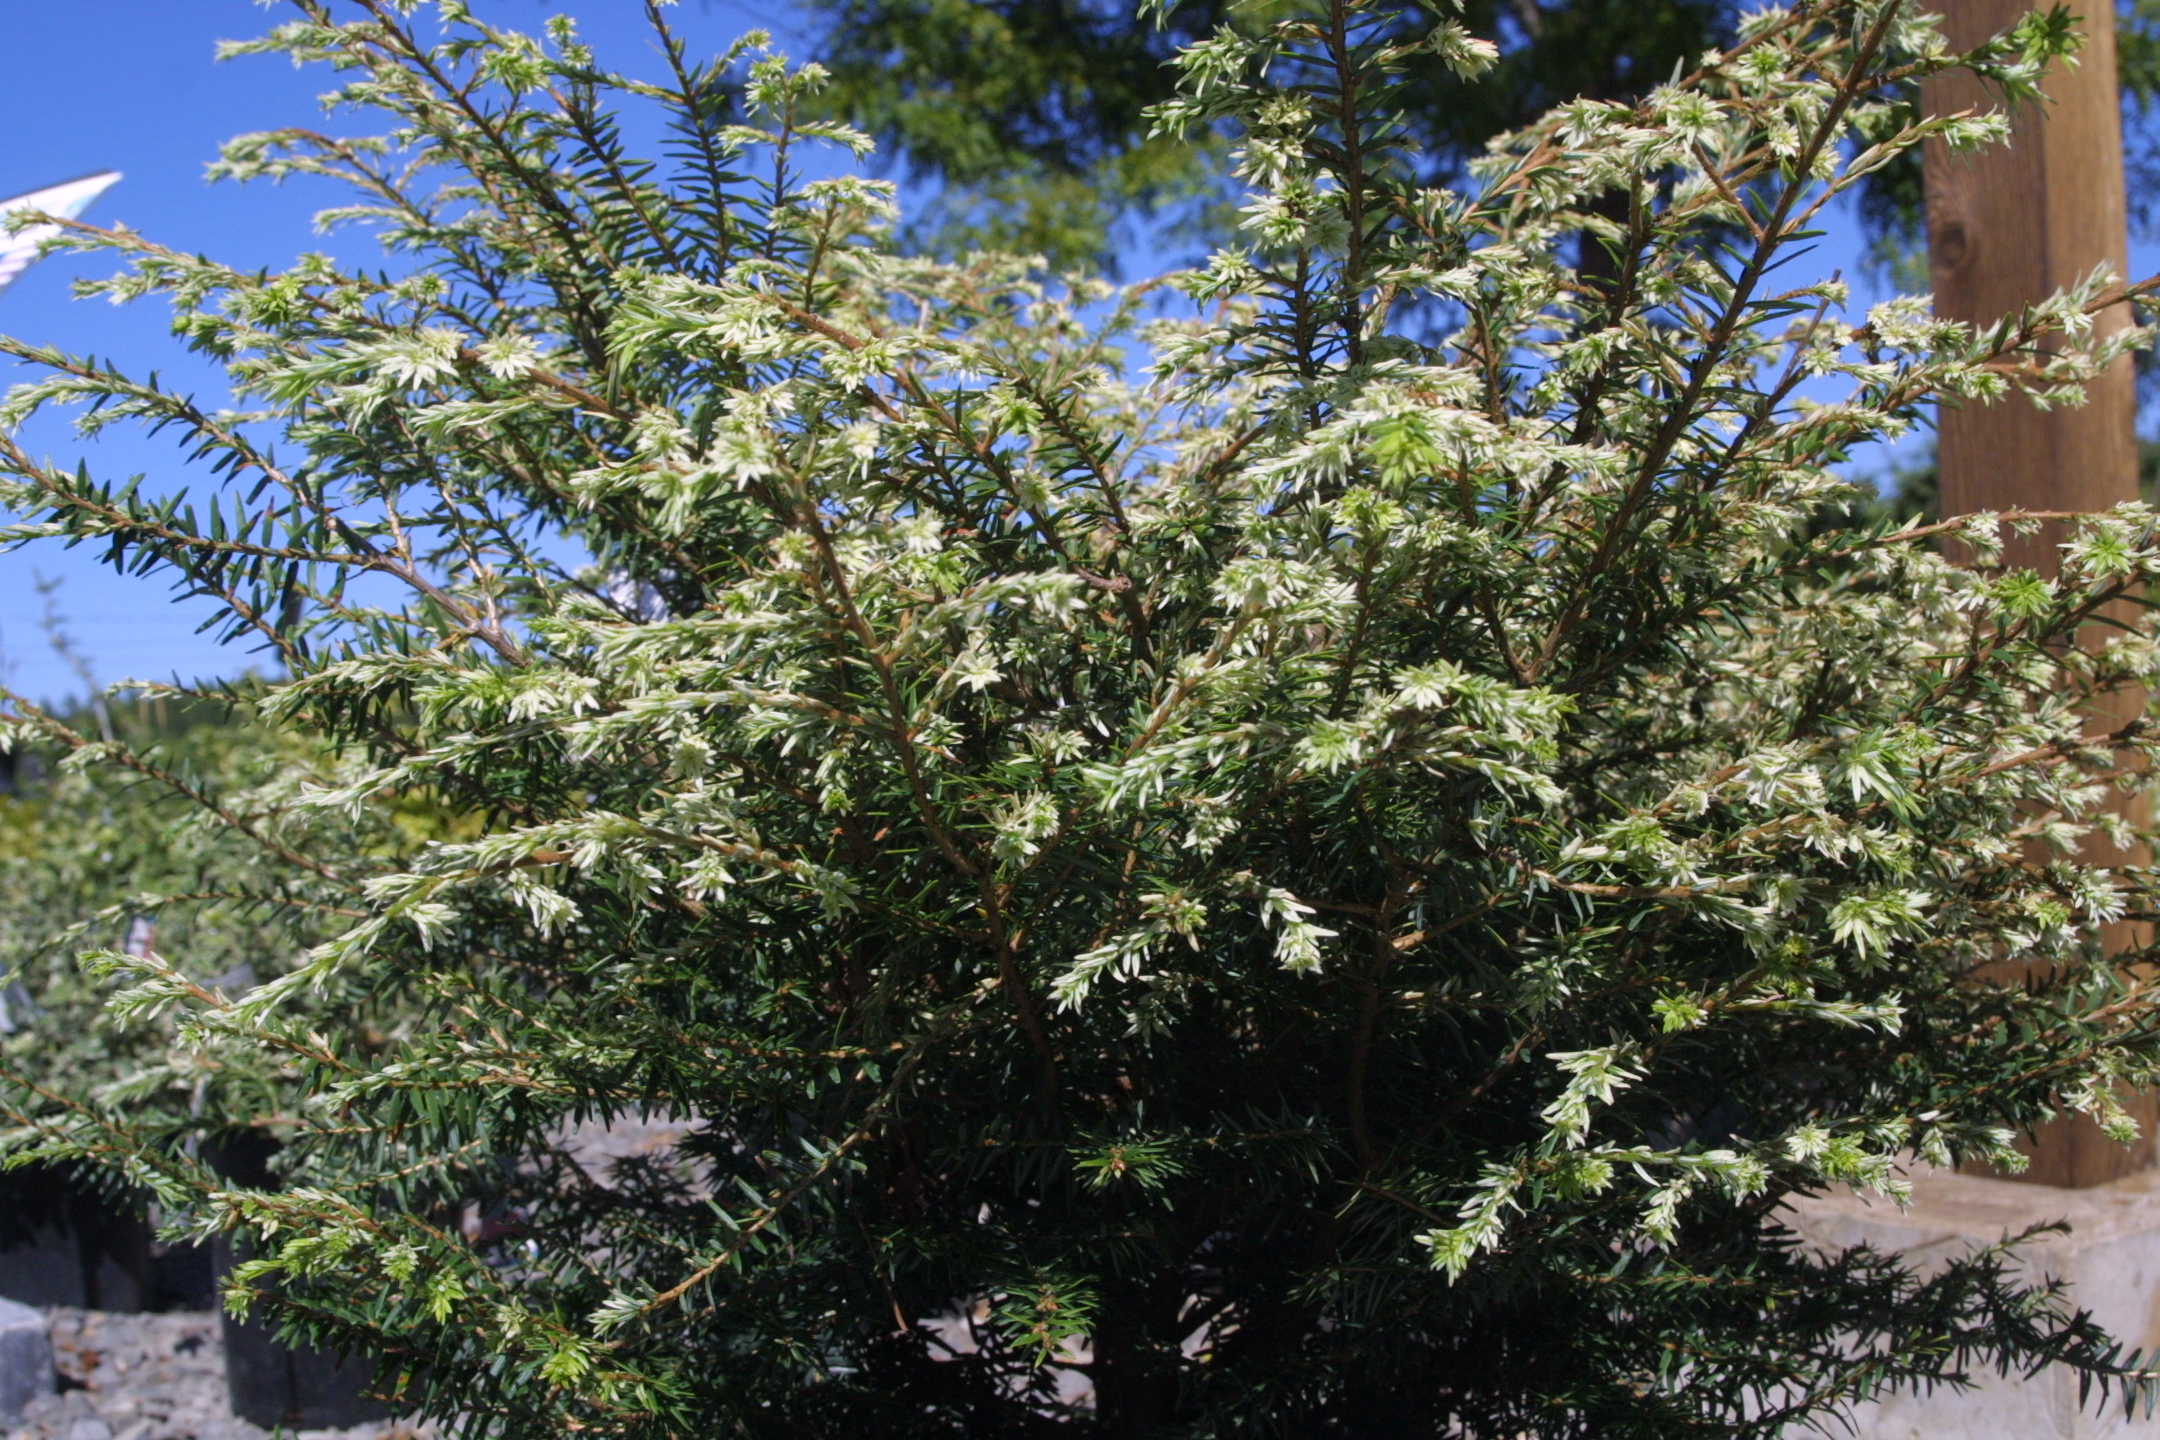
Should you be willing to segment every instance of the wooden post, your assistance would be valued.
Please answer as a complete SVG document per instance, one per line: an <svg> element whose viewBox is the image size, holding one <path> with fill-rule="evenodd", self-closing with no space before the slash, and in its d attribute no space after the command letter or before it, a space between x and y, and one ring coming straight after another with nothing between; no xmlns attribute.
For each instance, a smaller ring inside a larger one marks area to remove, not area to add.
<svg viewBox="0 0 2160 1440"><path fill-rule="evenodd" d="M2014 116L2012 144L1954 159L1940 142L1930 142L1924 156L1930 275L1937 314L1984 325L2080 280L2103 262L2128 279L2125 200L2112 0L2086 0L2078 23L2085 40L2074 67L2057 64L2044 81L2048 103ZM1938 435L1941 510L1946 516L1983 510L2098 510L2139 497L2133 371L2126 357L2092 386L2086 406L2043 412L2021 399L1942 409ZM2053 1123L2034 1137L2026 1180L2075 1188L2101 1183L2153 1165L2160 1102L2141 1094L2131 1106L2146 1134L2132 1150L2117 1146L2081 1115ZM2031 0L1941 0L1945 34L1953 50L1975 47L2032 9ZM1995 103L1975 78L1959 72L1928 81L1922 101L1933 115L1986 108ZM2054 573L2061 533L2050 526L2032 537L2006 537L2004 563ZM2142 693L2111 694L2094 706L2093 728L2112 729L2144 708ZM2122 854L2095 836L2085 852L2098 863L2145 863L2146 856ZM2109 331L2131 323L2119 309L2099 322ZM2109 941L2128 941L2128 927L2110 927Z"/></svg>

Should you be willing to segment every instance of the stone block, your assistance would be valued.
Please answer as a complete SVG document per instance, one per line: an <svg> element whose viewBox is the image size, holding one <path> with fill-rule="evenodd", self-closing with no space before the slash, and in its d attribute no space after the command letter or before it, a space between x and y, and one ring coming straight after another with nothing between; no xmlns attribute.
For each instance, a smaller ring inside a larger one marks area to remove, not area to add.
<svg viewBox="0 0 2160 1440"><path fill-rule="evenodd" d="M40 1312L10 1301L0 1300L0 1424L17 1420L30 1401L53 1390L54 1367L45 1318Z"/></svg>
<svg viewBox="0 0 2160 1440"><path fill-rule="evenodd" d="M2065 1221L2070 1233L2038 1237L2023 1249L2028 1273L2067 1281L2072 1303L2091 1312L2123 1345L2151 1354L2160 1349L2160 1172L2148 1171L2093 1188L2071 1190L1944 1171L1915 1174L1913 1204L1904 1211L1887 1199L1838 1193L1797 1202L1788 1213L1789 1222L1805 1241L1827 1252L1864 1244L1901 1253L1924 1269L2046 1222ZM1976 1374L1973 1389L1900 1394L1857 1409L1852 1440L2154 1440L2160 1436L2160 1415L2127 1415L2119 1398L2079 1400L2076 1376L2051 1366L2032 1378Z"/></svg>

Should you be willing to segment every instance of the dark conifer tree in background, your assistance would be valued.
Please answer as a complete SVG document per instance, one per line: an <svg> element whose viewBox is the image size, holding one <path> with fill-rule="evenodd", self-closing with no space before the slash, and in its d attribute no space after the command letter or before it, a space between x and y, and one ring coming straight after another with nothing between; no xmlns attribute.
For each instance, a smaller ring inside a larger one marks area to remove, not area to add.
<svg viewBox="0 0 2160 1440"><path fill-rule="evenodd" d="M954 251L982 242L1117 271L1137 234L1146 232L1175 252L1194 250L1222 236L1229 220L1223 147L1211 137L1152 135L1147 108L1170 97L1177 79L1168 61L1181 45L1221 23L1265 25L1267 6L1202 0L1162 8L1129 0L803 0L821 33L820 58L833 75L821 103L876 137L889 159L931 186L931 204L910 229L915 242ZM1635 100L1731 37L1752 4L1734 0L1466 0L1452 12L1471 33L1496 45L1496 64L1478 76L1460 76L1427 57L1410 61L1400 77L1404 124L1429 175L1451 179L1493 139L1572 99ZM2130 0L2118 6L2118 63L2128 131L2133 220L2148 228L2155 220L2146 197L2160 193L2160 127L2151 122L2160 93L2160 0ZM1856 194L1875 266L1908 288L1923 288L1920 157L1909 152L1874 173Z"/></svg>

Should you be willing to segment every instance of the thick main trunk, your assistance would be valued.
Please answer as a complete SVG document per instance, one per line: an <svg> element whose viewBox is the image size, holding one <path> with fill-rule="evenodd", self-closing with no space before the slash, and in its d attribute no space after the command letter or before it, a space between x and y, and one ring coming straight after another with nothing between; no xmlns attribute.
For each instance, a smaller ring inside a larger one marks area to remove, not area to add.
<svg viewBox="0 0 2160 1440"><path fill-rule="evenodd" d="M1142 1440L1162 1433L1173 1423L1177 1394L1176 1366L1180 1357L1174 1344L1151 1332L1159 1305L1147 1291L1136 1287L1106 1292L1091 1338L1093 1360L1088 1370L1094 1383L1098 1433L1107 1440Z"/></svg>

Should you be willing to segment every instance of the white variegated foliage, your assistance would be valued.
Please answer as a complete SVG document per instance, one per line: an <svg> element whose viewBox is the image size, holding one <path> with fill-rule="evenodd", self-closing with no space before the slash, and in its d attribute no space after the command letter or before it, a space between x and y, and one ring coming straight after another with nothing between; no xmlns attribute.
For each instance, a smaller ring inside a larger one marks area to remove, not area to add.
<svg viewBox="0 0 2160 1440"><path fill-rule="evenodd" d="M172 1213L255 1237L233 1292L326 1337L428 1359L432 1404L508 1433L1098 1433L1050 1374L1085 1367L1105 1416L1156 1384L1188 1434L1764 1434L1874 1387L2049 1356L2116 1378L2135 1364L1985 1254L1925 1281L1878 1257L1807 1258L1778 1243L1777 1200L1835 1184L1901 1194L1909 1163L2014 1162L2013 1131L2069 1109L2130 1134L2121 1093L2158 1077L2139 790L2153 740L2134 701L2160 664L2136 599L2160 564L2153 512L1883 519L1839 466L1948 403L2069 404L2149 334L2118 319L2145 294L2104 273L1980 335L1905 298L1860 314L1804 253L1825 206L1899 151L2002 143L2001 114L1918 119L1899 98L1926 73L1972 65L2017 100L2072 40L2059 13L1959 57L1917 7L1880 0L1778 7L1636 105L1582 100L1496 146L1459 186L1429 185L1388 101L1398 77L1478 73L1493 57L1450 16L1372 0L1255 9L1190 50L1162 127L1233 135L1246 202L1235 243L1192 272L1118 288L991 255L947 265L891 249L891 186L804 170L805 147L865 148L810 107L817 80L750 43L705 69L664 39L658 81L606 73L565 24L530 40L443 6L311 1L262 47L341 66L341 105L390 115L380 140L276 131L231 146L230 176L335 175L400 259L389 275L314 258L258 275L86 225L72 235L127 262L92 294L170 299L178 336L228 367L238 411L34 345L5 419L83 403L86 431L129 419L177 429L225 480L190 502L1 448L15 541L84 540L213 597L287 672L249 696L264 721L326 738L304 804L349 817L416 795L465 823L406 847L362 846L287 879L351 921L244 997L194 994L160 961L109 957L223 1063L282 1074L284 1188L229 1186L113 1109L39 1101L24 1153L126 1152ZM672 1169L606 1192L567 1158L578 1124L636 1113L688 1127ZM324 1026L325 998L363 991L413 1017L384 1047ZM651 102L674 128L662 164L629 155L607 106ZM979 1312L974 1350L933 1365L923 1321ZM2046 529L2056 573L2003 567L2003 536ZM501 1222L456 1237L439 1217L468 1201Z"/></svg>

